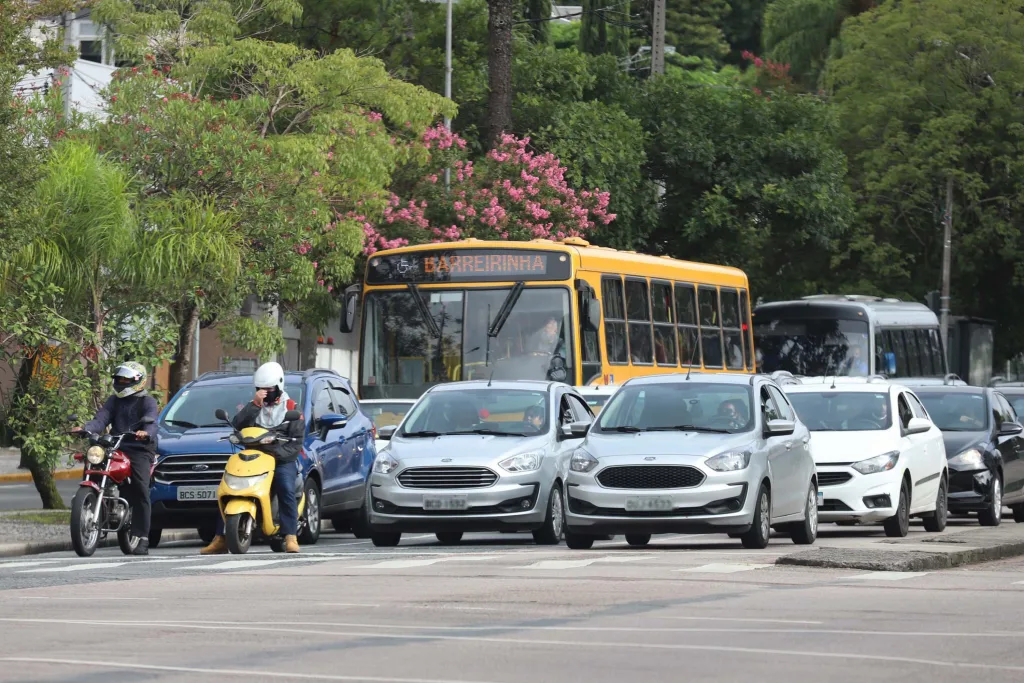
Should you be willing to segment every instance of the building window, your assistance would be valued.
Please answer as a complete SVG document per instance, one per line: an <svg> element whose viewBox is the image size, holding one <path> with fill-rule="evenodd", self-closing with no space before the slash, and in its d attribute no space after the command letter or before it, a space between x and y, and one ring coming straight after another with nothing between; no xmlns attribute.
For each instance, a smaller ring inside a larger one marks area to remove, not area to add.
<svg viewBox="0 0 1024 683"><path fill-rule="evenodd" d="M103 63L103 40L84 40L80 42L80 59L101 64Z"/></svg>

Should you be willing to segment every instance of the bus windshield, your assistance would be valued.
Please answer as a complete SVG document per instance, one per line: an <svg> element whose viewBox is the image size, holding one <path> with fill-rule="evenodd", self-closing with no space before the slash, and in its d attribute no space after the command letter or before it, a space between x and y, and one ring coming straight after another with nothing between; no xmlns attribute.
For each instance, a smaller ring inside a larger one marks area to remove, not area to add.
<svg viewBox="0 0 1024 683"><path fill-rule="evenodd" d="M411 286L403 290L374 291L367 294L364 309L360 394L362 398L416 398L432 385L445 382L475 379L530 379L572 382L575 376L573 361L569 291L559 287L509 287L451 289L423 289Z"/></svg>
<svg viewBox="0 0 1024 683"><path fill-rule="evenodd" d="M757 363L762 372L787 371L795 375L815 377L829 375L850 376L866 376L870 374L869 327L867 321L826 319L786 319L755 320L754 330L758 354Z"/></svg>

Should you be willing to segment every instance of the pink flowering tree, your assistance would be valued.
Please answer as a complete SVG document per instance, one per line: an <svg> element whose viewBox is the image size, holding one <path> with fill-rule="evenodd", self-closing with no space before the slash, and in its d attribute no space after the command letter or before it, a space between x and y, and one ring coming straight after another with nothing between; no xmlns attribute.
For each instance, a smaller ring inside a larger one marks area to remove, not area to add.
<svg viewBox="0 0 1024 683"><path fill-rule="evenodd" d="M742 52L742 58L751 65L754 85L753 89L757 94L778 89L794 92L797 88L790 73L791 69L790 65L774 61L768 58L762 58L749 51Z"/></svg>
<svg viewBox="0 0 1024 683"><path fill-rule="evenodd" d="M465 141L439 125L425 131L419 141L424 160L397 180L396 188L400 194L392 194L380 220L374 222L363 215L348 216L362 221L365 238L364 250L366 254L411 243L442 242L468 238L508 240L553 239L584 235L601 225L608 225L616 216L608 211L609 193L598 190L576 190L565 181L566 169L553 154L531 151L528 140L505 134L497 146L476 162L468 158ZM444 174L450 168L449 189L445 189Z"/></svg>

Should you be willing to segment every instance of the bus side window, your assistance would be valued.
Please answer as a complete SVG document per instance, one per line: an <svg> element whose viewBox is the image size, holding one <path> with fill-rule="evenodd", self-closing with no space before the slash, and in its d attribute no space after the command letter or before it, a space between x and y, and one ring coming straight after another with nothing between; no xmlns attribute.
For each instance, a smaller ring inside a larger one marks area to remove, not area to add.
<svg viewBox="0 0 1024 683"><path fill-rule="evenodd" d="M731 370L744 370L744 348L739 307L739 298L737 290L722 288L720 293L722 317L722 326L724 331L725 351L725 360L727 368Z"/></svg>
<svg viewBox="0 0 1024 683"><path fill-rule="evenodd" d="M894 377L908 377L907 353L905 345L903 341L902 331L899 329L886 330L890 340L892 350L896 358L896 372Z"/></svg>
<svg viewBox="0 0 1024 683"><path fill-rule="evenodd" d="M700 367L702 364L695 292L693 284L675 283L674 287L678 338L678 346L681 365L688 366L692 363L693 367Z"/></svg>
<svg viewBox="0 0 1024 683"><path fill-rule="evenodd" d="M581 360L583 385L586 385L601 376L601 353L599 339L598 325L593 327L585 322L584 310L590 300L596 299L596 293L590 285L585 285L585 291L579 291L578 300L580 313L579 318L579 325L581 348Z"/></svg>
<svg viewBox="0 0 1024 683"><path fill-rule="evenodd" d="M617 277L604 277L602 281L602 296L604 303L604 319L606 355L610 364L628 364L629 357L626 333L625 310L624 299L621 279Z"/></svg>
<svg viewBox="0 0 1024 683"><path fill-rule="evenodd" d="M909 377L919 377L923 375L920 360L920 352L917 345L914 330L909 328L901 330L907 352L908 370Z"/></svg>
<svg viewBox="0 0 1024 683"><path fill-rule="evenodd" d="M655 339L654 343L655 359L659 366L678 366L676 350L676 333L671 283L660 281L651 281L651 297Z"/></svg>
<svg viewBox="0 0 1024 683"><path fill-rule="evenodd" d="M648 285L646 280L627 278L626 283L626 301L629 336L630 359L633 364L653 364L653 346L650 301L648 295Z"/></svg>
<svg viewBox="0 0 1024 683"><path fill-rule="evenodd" d="M699 289L699 305L702 347L705 367L719 369L723 368L723 355L721 321L719 313L718 291L716 287L702 286Z"/></svg>
<svg viewBox="0 0 1024 683"><path fill-rule="evenodd" d="M935 368L933 364L933 355L930 347L927 330L921 328L917 328L912 331L915 338L916 345L919 350L920 365L922 376L935 376L940 373L939 369Z"/></svg>
<svg viewBox="0 0 1024 683"><path fill-rule="evenodd" d="M743 337L743 342L745 349L746 368L749 370L754 370L754 350L753 335L750 312L748 291L744 289L740 291L741 317L741 327L744 332Z"/></svg>
<svg viewBox="0 0 1024 683"><path fill-rule="evenodd" d="M929 339L931 352L933 359L933 365L936 375L943 376L947 375L946 366L946 360L942 349L941 340L938 328L930 328L926 331Z"/></svg>

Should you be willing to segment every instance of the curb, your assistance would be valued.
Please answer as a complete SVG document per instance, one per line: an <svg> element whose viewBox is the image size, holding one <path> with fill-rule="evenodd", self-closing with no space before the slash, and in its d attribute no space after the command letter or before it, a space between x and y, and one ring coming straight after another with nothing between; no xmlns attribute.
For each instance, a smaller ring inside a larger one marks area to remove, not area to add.
<svg viewBox="0 0 1024 683"><path fill-rule="evenodd" d="M976 546L948 552L931 552L919 550L907 551L834 548L825 548L797 553L778 558L775 564L827 568L840 568L876 571L888 571L905 572L946 569L954 567L1009 558L1024 555L1024 538L1017 540L984 544L984 540ZM943 541L947 543L969 543L969 541Z"/></svg>
<svg viewBox="0 0 1024 683"><path fill-rule="evenodd" d="M31 483L33 480L31 473L25 472L26 473L4 474L0 474L0 483ZM83 468L68 470L58 470L53 472L53 479L58 480L80 479L83 475Z"/></svg>
<svg viewBox="0 0 1024 683"><path fill-rule="evenodd" d="M73 547L70 538L62 540L39 542L0 544L0 558L24 556L55 552L72 551ZM164 530L160 542L161 546L168 542L201 540L197 532L184 530L180 531ZM99 542L98 548L117 547L116 535Z"/></svg>

